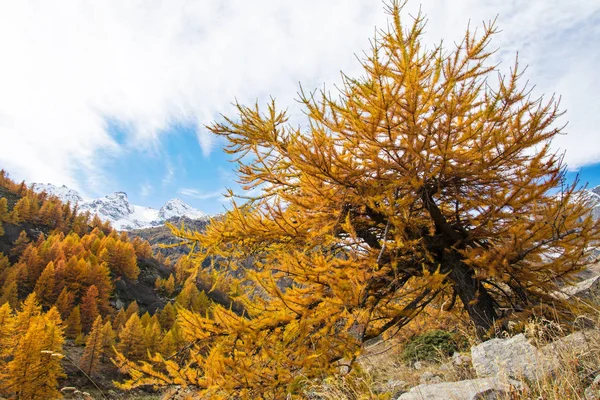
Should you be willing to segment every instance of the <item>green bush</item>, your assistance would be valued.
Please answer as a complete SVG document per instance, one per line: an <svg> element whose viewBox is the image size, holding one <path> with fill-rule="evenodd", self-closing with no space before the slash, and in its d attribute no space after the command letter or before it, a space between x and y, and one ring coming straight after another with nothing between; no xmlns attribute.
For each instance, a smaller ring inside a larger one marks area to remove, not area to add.
<svg viewBox="0 0 600 400"><path fill-rule="evenodd" d="M402 359L407 362L424 361L439 359L442 356L449 356L458 350L457 342L454 334L443 330L432 330L420 335L417 335L411 338L402 351Z"/></svg>

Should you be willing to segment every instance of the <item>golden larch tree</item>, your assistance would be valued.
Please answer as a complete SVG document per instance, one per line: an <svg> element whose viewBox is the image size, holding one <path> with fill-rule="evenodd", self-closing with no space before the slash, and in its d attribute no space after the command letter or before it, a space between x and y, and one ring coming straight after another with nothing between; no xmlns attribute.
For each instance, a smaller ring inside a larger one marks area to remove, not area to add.
<svg viewBox="0 0 600 400"><path fill-rule="evenodd" d="M176 351L177 349L176 344L171 331L167 331L164 335L161 341L160 346L160 353L164 355L165 357L169 357L173 355Z"/></svg>
<svg viewBox="0 0 600 400"><path fill-rule="evenodd" d="M19 399L57 398L62 397L57 389L58 379L65 376L61 365L62 347L64 340L60 316L57 310L53 308L45 314L40 314L34 293L27 298L24 306L24 310L17 314L15 324L12 359L7 366L7 375L2 384L3 391Z"/></svg>
<svg viewBox="0 0 600 400"><path fill-rule="evenodd" d="M82 300L81 307L81 320L82 328L85 332L89 331L99 314L98 305L98 299L99 293L97 288L94 284L88 288L85 295Z"/></svg>
<svg viewBox="0 0 600 400"><path fill-rule="evenodd" d="M167 295L171 296L174 293L175 289L175 282L173 274L172 273L166 281L164 287L167 294Z"/></svg>
<svg viewBox="0 0 600 400"><path fill-rule="evenodd" d="M144 329L144 333L143 338L146 351L150 353L150 354L154 354L159 351L162 337L162 334L160 326L157 321L152 321L146 325Z"/></svg>
<svg viewBox="0 0 600 400"><path fill-rule="evenodd" d="M177 314L176 308L174 307L172 303L167 303L164 308L160 312L159 319L162 329L166 330L170 330L176 320Z"/></svg>
<svg viewBox="0 0 600 400"><path fill-rule="evenodd" d="M207 397L234 393L247 399L265 396L284 398L292 393L300 376L308 379L335 372L337 359L355 360L365 341L400 329L432 304L463 308L482 338L493 333L500 323L512 318L522 318L551 304L559 315L571 317L569 305L551 294L588 264L592 245L600 240L600 224L592 219L589 200L574 184L566 184L562 156L551 149L550 141L563 130L555 99L533 98L522 83L518 63L504 76L490 62L489 43L497 28L487 23L479 35L469 29L455 48L425 47L421 42L425 26L423 15L416 15L408 27L401 22L401 3L393 0L388 7L391 18L388 30L379 31L362 63L364 74L357 79L343 75L343 83L336 94L300 92L307 119L304 129L290 124L286 113L278 110L273 100L267 107L236 105L238 114L208 128L229 141L226 150L236 158L239 181L245 189L259 189L261 194L233 207L223 218L213 220L203 234L173 227L174 233L197 249L197 266L207 257L226 261L238 278L231 291L247 310L242 316L225 307L214 306L211 318L180 308L178 321L187 339L195 343L187 363L177 364L157 356L152 361L171 372L167 376L154 374L155 365L126 363L133 380L130 384L185 382L196 386Z"/></svg>
<svg viewBox="0 0 600 400"><path fill-rule="evenodd" d="M0 289L0 304L9 303L12 308L16 308L18 304L18 281L17 283L18 270L15 268L10 269L12 270L6 272L5 277L4 283Z"/></svg>
<svg viewBox="0 0 600 400"><path fill-rule="evenodd" d="M115 343L116 336L113 328L110 321L107 321L102 328L102 342L101 361L104 362L106 358L112 356Z"/></svg>
<svg viewBox="0 0 600 400"><path fill-rule="evenodd" d="M81 315L80 306L75 306L71 311L68 318L66 322L67 327L66 328L66 334L68 338L72 339L76 339L82 332L81 319Z"/></svg>
<svg viewBox="0 0 600 400"><path fill-rule="evenodd" d="M89 376L96 372L102 358L104 339L103 335L105 331L104 332L101 315L97 317L93 324L90 332L87 338L84 351L81 359L80 366L85 373Z"/></svg>
<svg viewBox="0 0 600 400"><path fill-rule="evenodd" d="M145 327L144 328L148 326L152 320L152 317L151 317L149 312L147 310L142 316L140 319L143 327Z"/></svg>
<svg viewBox="0 0 600 400"><path fill-rule="evenodd" d="M7 200L5 197L1 197L3 198L0 198L0 236L3 236L5 232L4 231L3 222L7 222L9 219Z"/></svg>
<svg viewBox="0 0 600 400"><path fill-rule="evenodd" d="M47 265L40 276L37 280L34 290L40 302L45 306L50 306L54 304L56 299L55 294L55 273L54 262L50 261Z"/></svg>
<svg viewBox="0 0 600 400"><path fill-rule="evenodd" d="M104 248L100 254L100 259L105 262L113 273L118 276L123 276L129 279L133 280L137 279L139 272L135 250L131 243L122 241L117 236L116 238L110 237L106 237L103 244Z"/></svg>
<svg viewBox="0 0 600 400"><path fill-rule="evenodd" d="M12 353L13 347L13 330L14 318L10 304L7 302L0 306L0 381L6 379L6 365Z"/></svg>
<svg viewBox="0 0 600 400"><path fill-rule="evenodd" d="M15 340L19 340L20 337L25 334L29 328L29 326L34 318L40 315L42 311L42 309L38 302L37 297L35 293L31 293L25 300L20 307L20 310L17 312L14 323L14 336Z"/></svg>
<svg viewBox="0 0 600 400"><path fill-rule="evenodd" d="M55 305L60 313L61 317L66 319L71 311L74 300L74 296L68 291L65 286L61 291L55 303Z"/></svg>
<svg viewBox="0 0 600 400"><path fill-rule="evenodd" d="M126 323L128 318L126 312L122 307L118 312L114 318L114 327L116 330L120 330L125 324Z"/></svg>
<svg viewBox="0 0 600 400"><path fill-rule="evenodd" d="M8 221L9 218L8 213L8 205L6 197L2 197L1 199L0 197L0 222L4 222Z"/></svg>
<svg viewBox="0 0 600 400"><path fill-rule="evenodd" d="M22 230L19 235L19 236L15 242L14 242L10 252L12 256L20 255L30 243L31 241L27 234L25 230Z"/></svg>
<svg viewBox="0 0 600 400"><path fill-rule="evenodd" d="M119 342L117 349L127 357L133 360L141 360L146 354L144 340L144 329L137 313L132 314L119 334Z"/></svg>
<svg viewBox="0 0 600 400"><path fill-rule="evenodd" d="M126 316L126 322L133 314L139 315L140 309L139 311L139 306L136 301L135 300L129 304L125 312Z"/></svg>

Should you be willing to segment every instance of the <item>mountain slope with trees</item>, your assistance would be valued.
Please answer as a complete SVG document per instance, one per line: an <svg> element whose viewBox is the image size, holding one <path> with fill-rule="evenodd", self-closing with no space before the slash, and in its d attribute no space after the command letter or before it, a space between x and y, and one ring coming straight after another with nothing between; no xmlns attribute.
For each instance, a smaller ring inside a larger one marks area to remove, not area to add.
<svg viewBox="0 0 600 400"><path fill-rule="evenodd" d="M149 243L139 238L130 239L127 233L120 233L96 216L78 212L77 205L64 204L56 197L33 191L23 183L17 185L1 170L0 175L0 338L0 394L21 399L59 397L58 385L71 383L83 388L93 387L90 378L105 389L114 388L111 380L120 378L118 370L111 361L115 347L132 359L145 359L154 353L173 354L188 345L176 318L180 309L208 313L212 305L211 299L198 287L199 277L191 277L183 260L177 265L165 264L164 257L155 258ZM204 283L203 287L212 287L212 283Z"/></svg>

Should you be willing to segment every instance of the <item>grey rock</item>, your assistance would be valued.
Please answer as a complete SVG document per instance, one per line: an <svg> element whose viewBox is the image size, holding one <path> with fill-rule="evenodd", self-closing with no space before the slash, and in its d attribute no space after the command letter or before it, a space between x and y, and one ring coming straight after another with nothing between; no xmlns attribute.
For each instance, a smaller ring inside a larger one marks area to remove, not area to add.
<svg viewBox="0 0 600 400"><path fill-rule="evenodd" d="M117 310L119 310L125 307L125 303L120 299L116 299L115 304L116 305L114 305Z"/></svg>
<svg viewBox="0 0 600 400"><path fill-rule="evenodd" d="M600 302L600 276L595 276L588 279L582 281L574 285L565 287L561 289L560 293L557 294L557 297L562 298L576 298L585 301L596 303Z"/></svg>
<svg viewBox="0 0 600 400"><path fill-rule="evenodd" d="M519 381L513 380L509 380L503 381L496 377L492 377L454 382L448 382L433 384L425 384L414 387L408 392L401 395L397 400L490 400L503 399L511 393L525 391L525 385Z"/></svg>
<svg viewBox="0 0 600 400"><path fill-rule="evenodd" d="M584 398L587 400L600 400L600 375L597 375L594 379L591 385L586 388L584 392Z"/></svg>
<svg viewBox="0 0 600 400"><path fill-rule="evenodd" d="M541 348L540 352L548 358L554 359L564 353L571 355L580 355L589 352L592 347L597 347L598 343L600 343L600 331L593 329L575 332L546 345Z"/></svg>
<svg viewBox="0 0 600 400"><path fill-rule="evenodd" d="M423 384L430 384L441 383L443 382L443 378L441 376L429 371L425 371L421 376L420 379L420 383Z"/></svg>
<svg viewBox="0 0 600 400"><path fill-rule="evenodd" d="M468 365L472 362L471 357L455 352L452 357L452 363L457 366L463 366Z"/></svg>
<svg viewBox="0 0 600 400"><path fill-rule="evenodd" d="M587 387L584 392L584 398L587 400L600 400L600 390L592 385L588 387Z"/></svg>
<svg viewBox="0 0 600 400"><path fill-rule="evenodd" d="M478 377L484 377L501 375L513 378L525 378L532 381L541 376L544 372L541 361L541 356L536 348L528 342L522 333L511 338L505 339L493 339L480 344L471 348L472 363Z"/></svg>
<svg viewBox="0 0 600 400"><path fill-rule="evenodd" d="M391 394L391 397L394 398L398 397L400 395L405 392L408 386L408 382L401 380L389 380L386 384L384 390L381 392L385 392Z"/></svg>
<svg viewBox="0 0 600 400"><path fill-rule="evenodd" d="M423 367L423 366L422 362L418 361L413 364L413 368L417 370L421 370Z"/></svg>

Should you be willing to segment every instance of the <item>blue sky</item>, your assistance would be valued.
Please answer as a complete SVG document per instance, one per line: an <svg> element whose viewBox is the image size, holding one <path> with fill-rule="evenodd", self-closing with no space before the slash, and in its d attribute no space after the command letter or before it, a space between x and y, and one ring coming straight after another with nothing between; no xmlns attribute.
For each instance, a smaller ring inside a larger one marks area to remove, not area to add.
<svg viewBox="0 0 600 400"><path fill-rule="evenodd" d="M590 189L600 185L600 163L589 165L567 172L567 180L572 183L575 179L579 179L582 186L586 186Z"/></svg>
<svg viewBox="0 0 600 400"><path fill-rule="evenodd" d="M222 212L224 201L219 195L227 187L237 190L230 163L220 148L222 144L202 127L222 115L232 115L232 101L265 103L273 95L281 107L289 109L294 123L302 122L300 109L295 100L299 82L307 89L330 87L339 82L340 69L352 77L361 74L355 55L367 50L375 28L387 25L382 3L369 0L306 0L302 2L284 2L272 0L151 0L132 2L119 0L42 2L26 0L0 3L0 51L4 58L0 66L0 168L5 168L17 180L67 185L92 198L116 191L126 191L132 203L159 208L167 199L178 197L207 213ZM468 23L473 27L496 17L501 32L491 41L500 72L507 73L518 51L521 65L529 65L524 77L534 85L534 95L561 95L561 108L568 112L560 121L569 122L564 135L552 141L556 151L566 151L566 163L592 186L600 184L600 68L600 52L596 51L600 38L600 0L483 0L430 0L422 3L409 0L403 17L414 14L420 5L430 20L423 40L428 47L443 41L447 47L461 38Z"/></svg>
<svg viewBox="0 0 600 400"><path fill-rule="evenodd" d="M239 185L235 184L234 164L228 161L230 157L223 152L216 149L207 155L203 154L196 135L198 127L193 124L177 124L172 126L163 134L153 150L129 148L125 154L112 158L108 155L107 164L104 170L107 175L115 178L108 190L112 191L123 190L127 192L129 200L133 203L158 208L171 198L178 197L207 213L215 213L222 212L227 201L222 195L227 187L240 192ZM113 126L110 131L117 137L124 137L123 133L119 132L121 128Z"/></svg>

